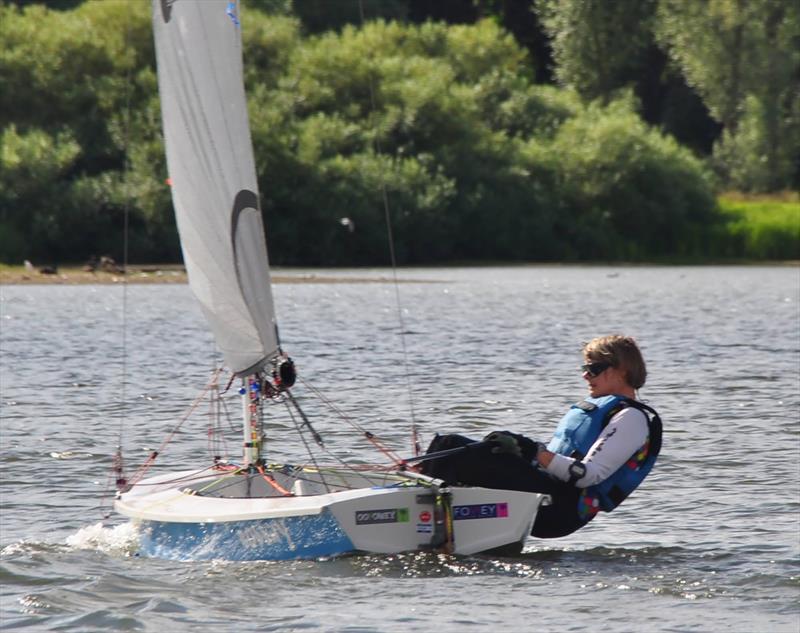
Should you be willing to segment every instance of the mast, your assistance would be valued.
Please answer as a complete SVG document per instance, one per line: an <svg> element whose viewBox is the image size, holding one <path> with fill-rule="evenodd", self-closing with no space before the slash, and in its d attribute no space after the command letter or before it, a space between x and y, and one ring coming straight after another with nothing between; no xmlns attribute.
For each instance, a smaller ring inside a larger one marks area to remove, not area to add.
<svg viewBox="0 0 800 633"><path fill-rule="evenodd" d="M239 391L242 398L243 416L243 464L247 469L259 465L261 459L263 407L261 395L261 381L256 373L243 378L243 385Z"/></svg>

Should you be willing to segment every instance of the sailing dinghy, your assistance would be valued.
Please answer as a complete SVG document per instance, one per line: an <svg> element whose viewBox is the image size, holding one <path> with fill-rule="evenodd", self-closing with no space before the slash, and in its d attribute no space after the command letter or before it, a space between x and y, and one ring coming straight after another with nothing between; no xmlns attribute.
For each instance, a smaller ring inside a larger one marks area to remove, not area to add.
<svg viewBox="0 0 800 633"><path fill-rule="evenodd" d="M193 469L126 481L119 470L115 509L138 525L139 554L177 560L278 560L327 557L356 552L389 553L417 550L436 550L466 555L502 548L520 546L529 534L543 495L513 491L451 486L408 469L402 459L388 467L271 465L264 459L264 408L277 401L296 408L308 428L312 428L293 396L294 366L279 343L244 90L239 5L227 0L153 0L153 21L166 152L174 206L189 283L204 313L227 367L239 382L243 415L243 453L240 465L213 459Z"/></svg>

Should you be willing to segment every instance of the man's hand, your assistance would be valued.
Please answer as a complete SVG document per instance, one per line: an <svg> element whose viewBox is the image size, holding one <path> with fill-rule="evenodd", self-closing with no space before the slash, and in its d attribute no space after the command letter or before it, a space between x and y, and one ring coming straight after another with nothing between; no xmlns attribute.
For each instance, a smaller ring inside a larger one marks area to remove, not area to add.
<svg viewBox="0 0 800 633"><path fill-rule="evenodd" d="M496 444L491 450L492 453L497 454L511 454L522 458L522 451L517 441L512 435L507 432L500 432L496 431L489 434L483 438L483 441L490 442Z"/></svg>
<svg viewBox="0 0 800 633"><path fill-rule="evenodd" d="M497 444L491 450L492 453L499 454L510 454L530 462L536 462L539 451L545 447L542 443L532 440L524 436L504 431L496 431L490 433L482 439L483 441Z"/></svg>

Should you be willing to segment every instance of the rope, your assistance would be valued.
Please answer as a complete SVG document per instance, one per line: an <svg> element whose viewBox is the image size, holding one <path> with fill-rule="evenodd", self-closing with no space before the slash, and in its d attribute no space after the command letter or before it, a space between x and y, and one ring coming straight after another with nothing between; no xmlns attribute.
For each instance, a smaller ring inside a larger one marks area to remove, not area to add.
<svg viewBox="0 0 800 633"><path fill-rule="evenodd" d="M214 384L221 370L217 369L212 378L201 391L181 418L156 451L152 451L150 455L129 481L130 486L137 484L155 460L169 443L183 424L191 415Z"/></svg>
<svg viewBox="0 0 800 633"><path fill-rule="evenodd" d="M406 342L406 329L402 311L402 304L400 293L390 209L384 170L380 169L381 193L382 197L393 278L398 319L400 327L400 334L411 421L412 447L415 455L419 455L421 450L417 428L414 401L409 368L408 354ZM372 75L370 74L369 83L370 105L371 111L374 115L376 111L376 102ZM379 135L379 127L373 124L375 153L380 157L382 153ZM363 0L359 0L359 10L362 29L365 23Z"/></svg>
<svg viewBox="0 0 800 633"><path fill-rule="evenodd" d="M294 496L294 493L291 492L282 487L273 477L265 472L262 466L258 465L257 469L267 483L272 486L275 490L279 492L285 496Z"/></svg>
<svg viewBox="0 0 800 633"><path fill-rule="evenodd" d="M127 404L127 343L128 281L127 277L128 267L129 221L131 201L130 179L130 161L128 156L130 133L131 69L133 62L126 67L123 145L124 166L123 164L124 188L123 197L125 201L123 211L123 254L121 346L121 378L120 393L121 405L119 417L117 447L113 459L112 471L115 475L117 489L126 484L122 451L122 444L126 422ZM126 23L124 48L127 52L130 48L130 30L133 20L131 14L131 5L128 5L128 17ZM101 498L101 509L104 504L110 488L111 475ZM106 520L110 515L111 509L102 517Z"/></svg>
<svg viewBox="0 0 800 633"><path fill-rule="evenodd" d="M383 445L379 439L371 432L353 420L341 410L329 399L321 392L312 385L299 377L301 383L335 413L339 416L340 419L348 424L353 428L358 431L380 451L393 462L396 467L401 467L405 464L405 460L397 455L394 451Z"/></svg>
<svg viewBox="0 0 800 633"><path fill-rule="evenodd" d="M290 406L288 401L284 400L289 415L299 435L314 466L320 473L321 480L327 492L330 492L330 488L321 473L321 471L316 461L314 454L303 433L301 425L299 425L295 416Z"/></svg>
<svg viewBox="0 0 800 633"><path fill-rule="evenodd" d="M230 424L230 416L226 406L220 395L218 377L220 372L218 372L212 382L212 393L209 404L208 446L209 454L215 463L219 463L223 456L225 460L229 460L229 453L228 444L222 426L223 412Z"/></svg>

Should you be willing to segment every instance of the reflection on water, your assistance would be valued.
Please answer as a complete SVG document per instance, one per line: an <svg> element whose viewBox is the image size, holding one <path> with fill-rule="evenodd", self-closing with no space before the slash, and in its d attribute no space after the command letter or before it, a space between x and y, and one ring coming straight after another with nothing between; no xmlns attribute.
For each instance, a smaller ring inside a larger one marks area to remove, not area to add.
<svg viewBox="0 0 800 633"><path fill-rule="evenodd" d="M411 454L409 423L412 411L426 443L435 431L460 431L476 435L506 427L546 441L565 408L585 392L578 370L580 342L599 334L622 331L638 338L648 362L649 379L640 396L660 411L665 424L664 450L651 477L622 507L567 539L530 542L519 557L460 557L423 553L278 563L175 563L134 557L131 527L119 518L102 519L110 504L110 458L120 438L131 470L159 444L202 387L216 359L213 343L186 286L128 286L124 321L121 287L7 286L0 289L0 433L2 465L0 531L1 622L20 628L183 630L219 622L245 630L456 630L505 627L580 630L666 630L797 631L800 626L800 487L800 271L796 268L523 267L471 269L421 269L402 272L401 297L408 361L404 363L392 284L279 284L275 289L283 345L296 361L300 374L360 425L377 434L400 454ZM363 460L377 459L370 444L299 388L296 393L334 456ZM207 450L205 418L200 416L186 424L155 466L171 469ZM276 461L306 461L305 449L294 437L293 424L276 413L269 426L269 456ZM240 434L234 423L226 435L227 450L236 459ZM386 271L335 271L338 277L387 277ZM239 410L234 397L227 403L235 420Z"/></svg>

